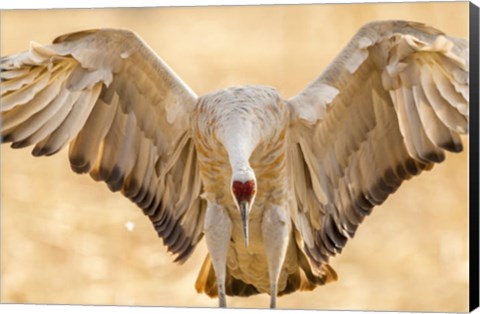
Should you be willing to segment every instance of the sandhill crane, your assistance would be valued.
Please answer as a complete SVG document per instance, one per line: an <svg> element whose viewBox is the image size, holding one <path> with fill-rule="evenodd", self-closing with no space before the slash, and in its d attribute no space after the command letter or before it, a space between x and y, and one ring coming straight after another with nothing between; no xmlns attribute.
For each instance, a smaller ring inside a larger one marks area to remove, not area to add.
<svg viewBox="0 0 480 314"><path fill-rule="evenodd" d="M69 159L73 172L90 174L94 180L104 181L112 191L119 191L141 208L178 262L185 262L205 234L208 252L195 284L196 290L219 298L219 306L226 307L226 295L271 294L270 307L276 307L276 296L300 290L309 290L336 279L336 273L329 265L329 258L339 253L374 206L379 205L406 180L444 160L444 151L461 152L460 134L468 133L468 43L422 24L402 21L371 22L361 28L333 62L319 77L293 98L283 99L274 88L261 86L232 87L199 97L132 31L113 29L91 30L60 36L49 46L33 45L29 51L1 58L1 81L2 143L11 142L14 149L34 145L33 156L53 155L69 144Z"/></svg>

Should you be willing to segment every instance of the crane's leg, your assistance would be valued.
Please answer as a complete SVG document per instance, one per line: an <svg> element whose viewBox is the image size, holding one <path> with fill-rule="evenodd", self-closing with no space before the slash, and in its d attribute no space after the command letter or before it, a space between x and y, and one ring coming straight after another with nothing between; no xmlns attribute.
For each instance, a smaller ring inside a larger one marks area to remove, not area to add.
<svg viewBox="0 0 480 314"><path fill-rule="evenodd" d="M231 221L228 215L227 210L217 204L213 204L209 203L207 207L204 228L207 247L210 255L217 279L217 283L219 300L219 307L226 307L225 283L226 273L226 259L230 242L232 225Z"/></svg>
<svg viewBox="0 0 480 314"><path fill-rule="evenodd" d="M262 229L263 237L269 272L270 286L270 294L271 300L270 305L271 309L276 307L277 287L278 280L282 269L289 240L290 228L291 228L289 215L285 209L278 207L271 207L264 212L262 223Z"/></svg>

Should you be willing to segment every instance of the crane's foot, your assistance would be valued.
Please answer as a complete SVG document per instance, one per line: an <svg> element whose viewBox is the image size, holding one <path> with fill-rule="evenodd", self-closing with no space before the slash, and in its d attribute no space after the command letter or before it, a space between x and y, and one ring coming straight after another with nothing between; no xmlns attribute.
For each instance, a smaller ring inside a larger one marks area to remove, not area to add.
<svg viewBox="0 0 480 314"><path fill-rule="evenodd" d="M275 309L276 307L276 298L277 297L273 296L272 295L270 303L270 307L271 309Z"/></svg>
<svg viewBox="0 0 480 314"><path fill-rule="evenodd" d="M226 308L226 302L225 297L219 297L219 307L222 308Z"/></svg>
<svg viewBox="0 0 480 314"><path fill-rule="evenodd" d="M277 285L278 284L275 283L271 284L270 301L270 307L271 309L275 309L276 307L277 289Z"/></svg>
<svg viewBox="0 0 480 314"><path fill-rule="evenodd" d="M219 307L222 308L226 308L226 297L224 289L219 287L218 291L219 297Z"/></svg>

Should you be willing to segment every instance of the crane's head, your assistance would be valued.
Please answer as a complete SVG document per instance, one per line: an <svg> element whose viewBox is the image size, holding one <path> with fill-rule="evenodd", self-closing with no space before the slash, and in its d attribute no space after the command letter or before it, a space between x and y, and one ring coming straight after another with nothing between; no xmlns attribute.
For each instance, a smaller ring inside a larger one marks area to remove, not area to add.
<svg viewBox="0 0 480 314"><path fill-rule="evenodd" d="M240 213L243 224L245 246L248 247L248 217L254 201L256 193L256 180L252 169L237 173L234 173L232 177L232 192L235 203Z"/></svg>

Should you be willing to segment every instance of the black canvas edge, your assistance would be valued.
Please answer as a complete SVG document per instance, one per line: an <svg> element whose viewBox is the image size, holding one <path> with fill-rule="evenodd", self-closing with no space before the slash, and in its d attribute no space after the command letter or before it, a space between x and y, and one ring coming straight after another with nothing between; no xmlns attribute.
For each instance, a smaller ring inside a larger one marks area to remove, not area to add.
<svg viewBox="0 0 480 314"><path fill-rule="evenodd" d="M470 91L469 89L470 102L469 155L470 153L469 173L470 179L469 190L470 205L469 222L470 239L469 242L469 252L470 259L469 268L469 311L471 312L479 307L479 211L479 90L480 86L479 81L479 7L470 1L469 10L469 21L470 29L469 36L470 48L469 52L470 72Z"/></svg>

